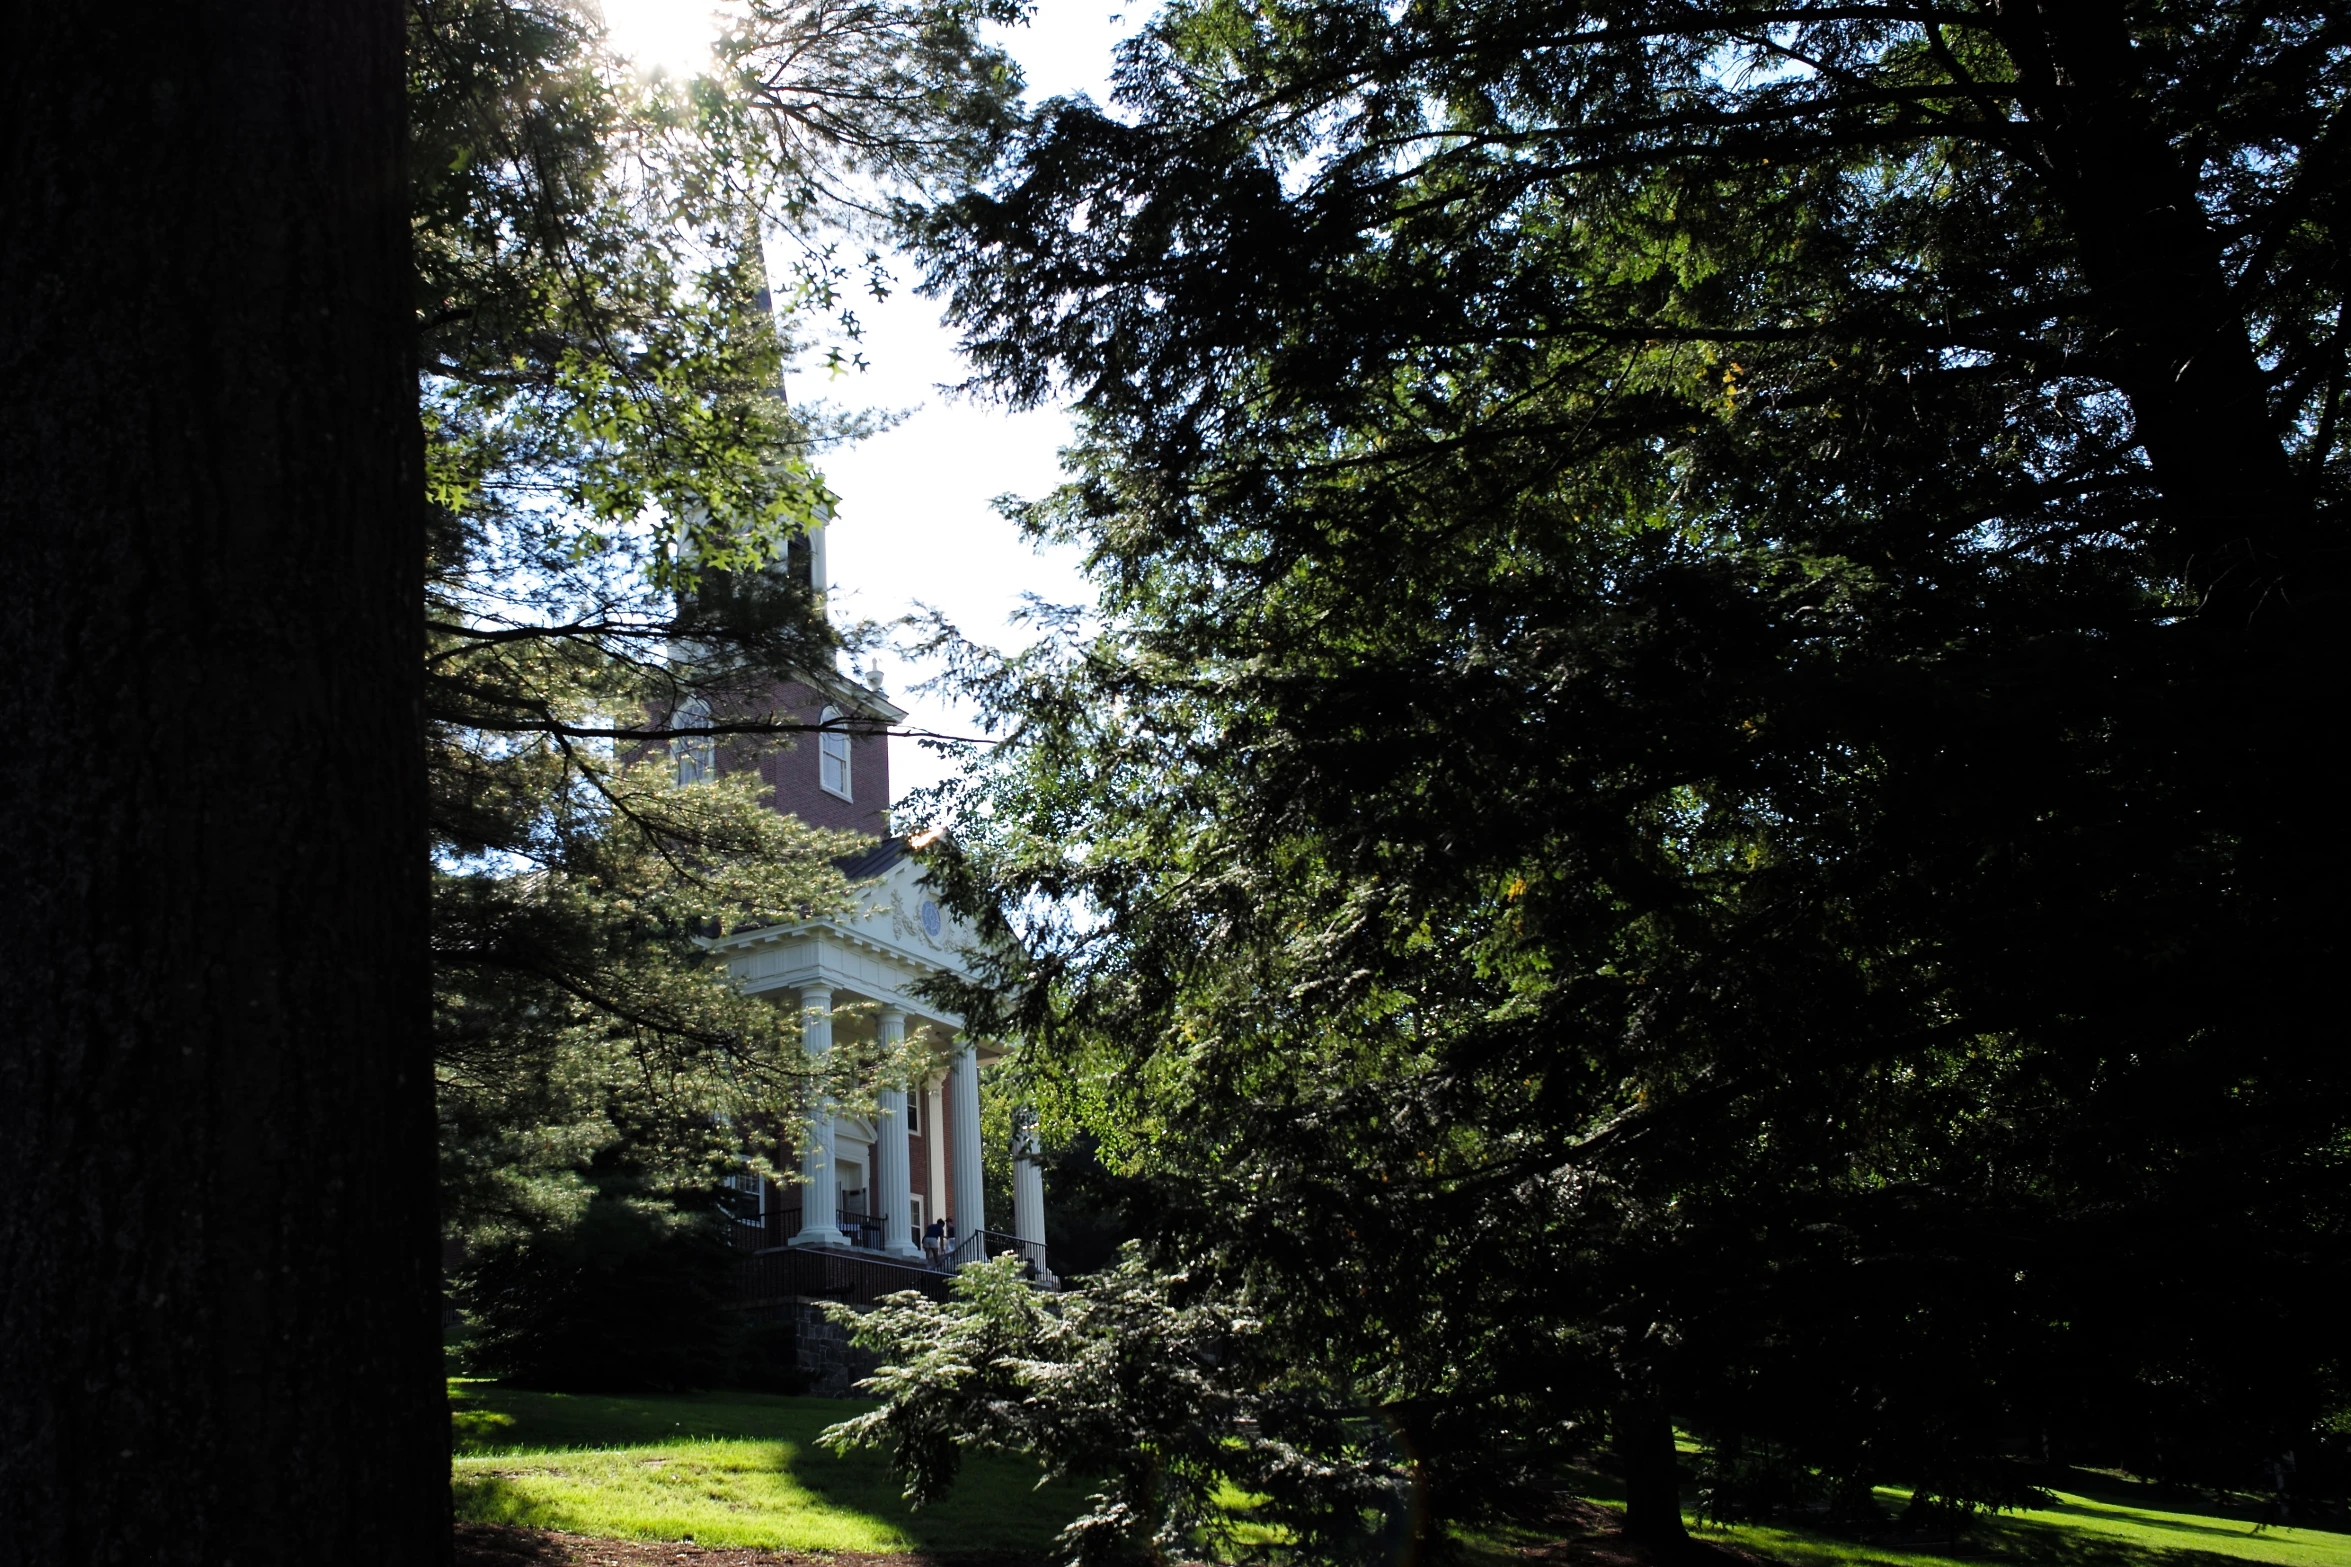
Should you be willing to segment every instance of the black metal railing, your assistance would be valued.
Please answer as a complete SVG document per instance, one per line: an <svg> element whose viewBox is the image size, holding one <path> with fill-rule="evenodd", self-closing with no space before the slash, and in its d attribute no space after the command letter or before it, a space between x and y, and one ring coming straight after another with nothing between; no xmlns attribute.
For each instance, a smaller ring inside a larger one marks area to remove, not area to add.
<svg viewBox="0 0 2351 1567"><path fill-rule="evenodd" d="M790 1244L800 1233L805 1209L799 1201L772 1202L762 1215L738 1218L733 1228L736 1249L747 1253ZM841 1234L841 1243L858 1249L885 1252L891 1239L886 1216L844 1206L835 1209L835 1229ZM921 1241L909 1230L908 1241L920 1251Z"/></svg>
<svg viewBox="0 0 2351 1567"><path fill-rule="evenodd" d="M876 1254L827 1248L786 1246L766 1250L743 1259L740 1276L740 1303L746 1306L767 1306L794 1299L836 1300L850 1305L872 1305L891 1294L912 1290L934 1300L945 1300L949 1275L918 1264L884 1259Z"/></svg>
<svg viewBox="0 0 2351 1567"><path fill-rule="evenodd" d="M837 1211L836 1222L849 1243L866 1249L877 1250L887 1249L890 1239L888 1216L846 1209ZM919 1241L909 1229L908 1241L919 1248Z"/></svg>
<svg viewBox="0 0 2351 1567"><path fill-rule="evenodd" d="M957 1267L982 1259L1016 1253L1030 1264L1030 1277L1048 1276L1044 1245L1001 1232L985 1231L949 1240L935 1252L919 1237L910 1237L923 1253L919 1258L885 1252L888 1236L885 1217L837 1207L834 1216L841 1245L795 1246L805 1210L799 1201L771 1199L763 1214L738 1220L734 1227L736 1247L743 1253L740 1301L745 1305L767 1304L790 1298L834 1299L868 1305L895 1291L914 1288L935 1299L944 1299L947 1281Z"/></svg>
<svg viewBox="0 0 2351 1567"><path fill-rule="evenodd" d="M990 1259L1010 1253L1019 1255L1031 1264L1035 1273L1048 1272L1045 1245L1000 1232L983 1230L959 1239L948 1253L947 1266L957 1267L986 1258Z"/></svg>

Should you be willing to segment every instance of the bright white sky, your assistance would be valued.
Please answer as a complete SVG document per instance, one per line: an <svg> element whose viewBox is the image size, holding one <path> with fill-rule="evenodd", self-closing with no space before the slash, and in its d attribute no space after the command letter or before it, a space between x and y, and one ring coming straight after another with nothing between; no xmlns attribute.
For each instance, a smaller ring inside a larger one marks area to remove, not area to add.
<svg viewBox="0 0 2351 1567"><path fill-rule="evenodd" d="M823 467L842 504L826 539L837 617L890 621L923 604L943 611L970 636L1000 644L1016 639L1006 620L1028 592L1058 603L1091 600L1072 551L1034 552L990 505L997 495L1039 496L1058 481L1057 451L1069 438L1068 419L1056 408L1020 413L949 397L937 389L969 375L935 304L904 287L885 302L860 301L867 372L827 382L805 373L792 386L796 396L848 405L919 410L895 428L852 450L830 454ZM1023 67L1032 99L1084 93L1105 101L1112 46L1147 14L1149 0L1039 0L1031 26L1001 36ZM644 66L685 74L704 66L718 25L708 0L603 0L614 45ZM901 657L886 657L882 668L893 698L911 710L909 727L962 734L975 732L967 715L910 688L929 673ZM906 739L894 739L891 765L896 795L936 782L951 769L943 759ZM914 269L901 262L894 270L910 284Z"/></svg>

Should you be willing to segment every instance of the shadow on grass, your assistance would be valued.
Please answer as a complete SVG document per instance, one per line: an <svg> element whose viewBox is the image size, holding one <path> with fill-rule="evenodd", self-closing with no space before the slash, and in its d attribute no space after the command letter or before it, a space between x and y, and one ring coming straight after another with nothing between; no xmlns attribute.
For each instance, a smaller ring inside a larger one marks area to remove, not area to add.
<svg viewBox="0 0 2351 1567"><path fill-rule="evenodd" d="M810 1443L825 1425L871 1406L863 1402L727 1392L633 1397L527 1391L479 1381L452 1380L450 1401L457 1454L463 1456L517 1449L607 1448L697 1439L753 1439Z"/></svg>
<svg viewBox="0 0 2351 1567"><path fill-rule="evenodd" d="M2213 1567L2234 1561L2226 1556L2195 1551L2153 1548L2111 1536L2096 1534L2037 1519L2005 1516L1985 1520L1961 1538L1961 1548L1975 1544L1984 1552L2051 1567L2193 1567Z"/></svg>
<svg viewBox="0 0 2351 1567"><path fill-rule="evenodd" d="M986 1546L1043 1549L1081 1509L1084 1492L1065 1483L1038 1487L1041 1471L1033 1461L999 1453L967 1454L955 1487L945 1499L917 1511L902 1495L902 1481L880 1452L866 1451L843 1455L804 1450L793 1463L794 1475L813 1497L834 1508L898 1530L922 1551L952 1551Z"/></svg>
<svg viewBox="0 0 2351 1567"><path fill-rule="evenodd" d="M2117 1517L2080 1506L2042 1511L2038 1516L2002 1515L1984 1518L1957 1533L1905 1534L1895 1529L1835 1528L1818 1521L1697 1527L1693 1533L1801 1567L1935 1567L1941 1563L2009 1563L2024 1567L2246 1567L2253 1564L2327 1563L2334 1558L2302 1541L2258 1540L2221 1523L2166 1530L2156 1523L2127 1519L2137 1534L2112 1532Z"/></svg>
<svg viewBox="0 0 2351 1567"><path fill-rule="evenodd" d="M2003 1516L1988 1520L1976 1530L2002 1554L2021 1561L2060 1567L2243 1567L2247 1557L2233 1552L2202 1548L2200 1541L2244 1540L2248 1531L2215 1524L2134 1517L2128 1521L2140 1529L2180 1535L2179 1544L2142 1542L2097 1530L2116 1521L2112 1515L2063 1501L2034 1511L2081 1517L2090 1527L2072 1526L2038 1517Z"/></svg>
<svg viewBox="0 0 2351 1567"><path fill-rule="evenodd" d="M2255 1526L2264 1523L2264 1508L2260 1501L2193 1490L2097 1470L2068 1467L2056 1470L2041 1482L2052 1488L2075 1494L2097 1503L2118 1508L2166 1513L2203 1515ZM2311 1527L2334 1528L2334 1524L2314 1518Z"/></svg>
<svg viewBox="0 0 2351 1567"><path fill-rule="evenodd" d="M454 1527L454 1567L565 1567L571 1556L560 1542L533 1533L489 1525L460 1522Z"/></svg>
<svg viewBox="0 0 2351 1567"><path fill-rule="evenodd" d="M452 1386L452 1416L459 1459L453 1479L458 1515L473 1522L567 1531L610 1538L667 1539L797 1550L913 1552L926 1555L1043 1550L1081 1506L1081 1490L1065 1485L1038 1488L1039 1468L1031 1461L1005 1454L970 1453L956 1487L938 1504L916 1511L902 1498L899 1478L879 1451L833 1454L816 1440L826 1427L869 1406L860 1402L732 1393L631 1398L537 1393L476 1383Z"/></svg>
<svg viewBox="0 0 2351 1567"><path fill-rule="evenodd" d="M2126 1508L2119 1519L2115 1513L2061 1499L2032 1510L2039 1513L2068 1515L2082 1518L2095 1525L2110 1525L2119 1521L2139 1529L2183 1535L2179 1548L2193 1550L2197 1548L2192 1542L2199 1538L2244 1539L2255 1535L2256 1527L2251 1521L2214 1517L2207 1521L2181 1516L2159 1516L2126 1504L2106 1504Z"/></svg>
<svg viewBox="0 0 2351 1567"><path fill-rule="evenodd" d="M452 1486L456 1514L461 1523L488 1523L544 1530L562 1528L560 1510L532 1496L502 1476L473 1476L457 1479ZM560 1560L560 1554L545 1559Z"/></svg>

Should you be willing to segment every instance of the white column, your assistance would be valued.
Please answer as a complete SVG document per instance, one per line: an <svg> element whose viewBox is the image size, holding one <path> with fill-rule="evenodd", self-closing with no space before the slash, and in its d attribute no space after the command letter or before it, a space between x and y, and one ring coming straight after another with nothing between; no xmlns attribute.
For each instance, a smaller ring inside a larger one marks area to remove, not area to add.
<svg viewBox="0 0 2351 1567"><path fill-rule="evenodd" d="M924 1087L924 1120L926 1147L926 1207L931 1217L944 1217L947 1207L948 1185L946 1173L946 1141L943 1079L933 1078Z"/></svg>
<svg viewBox="0 0 2351 1567"><path fill-rule="evenodd" d="M976 1048L966 1045L954 1058L949 1077L948 1109L952 1127L952 1207L958 1248L985 1229L983 1172ZM976 1260L984 1251L976 1244L963 1254L966 1260Z"/></svg>
<svg viewBox="0 0 2351 1567"><path fill-rule="evenodd" d="M1044 1199L1039 1148L1033 1120L1025 1109L1016 1124L1013 1176L1014 1228L1024 1254L1036 1264L1038 1282L1052 1288L1058 1284L1048 1267L1045 1238Z"/></svg>
<svg viewBox="0 0 2351 1567"><path fill-rule="evenodd" d="M912 1238L910 1172L906 1109L908 1096L903 1088L886 1088L879 1093L874 1164L879 1207L883 1216L884 1250L890 1255L919 1260L920 1252ZM897 1008L883 1008L878 1015L878 1044L885 1049L903 1041L905 1014Z"/></svg>
<svg viewBox="0 0 2351 1567"><path fill-rule="evenodd" d="M837 1167L835 1161L835 1123L829 1095L818 1095L803 1134L801 1198L804 1224L789 1244L839 1247L844 1242L838 1224ZM832 1044L831 988L811 985L801 990L804 1052L812 1064L820 1067Z"/></svg>

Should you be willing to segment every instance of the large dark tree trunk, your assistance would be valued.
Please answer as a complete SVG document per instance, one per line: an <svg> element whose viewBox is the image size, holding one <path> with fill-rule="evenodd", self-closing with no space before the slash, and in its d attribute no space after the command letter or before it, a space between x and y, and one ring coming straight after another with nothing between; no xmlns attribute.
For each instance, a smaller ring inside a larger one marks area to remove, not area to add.
<svg viewBox="0 0 2351 1567"><path fill-rule="evenodd" d="M2204 596L2204 618L2222 633L2242 632L2256 618L2290 613L2318 544L2311 496L2288 462L2243 311L2231 297L2219 236L2197 196L2196 171L2151 123L2154 113L2124 8L2114 0L1998 0L1996 25L2018 70L2037 148L2073 228L2098 336L2088 351L2130 401L2137 436L2161 491L2170 565Z"/></svg>
<svg viewBox="0 0 2351 1567"><path fill-rule="evenodd" d="M448 1554L446 1416L440 1399L419 708L422 531L403 185L402 12L397 0L172 0L170 4L18 6L0 60L0 472L8 551L0 584L0 699L7 738L0 845L0 1479L0 1563L429 1563Z"/></svg>
<svg viewBox="0 0 2351 1567"><path fill-rule="evenodd" d="M1663 1553L1671 1553L1688 1543L1681 1510L1677 1450L1670 1416L1661 1402L1637 1395L1626 1398L1612 1413L1611 1445L1623 1472L1626 1491L1625 1534Z"/></svg>
<svg viewBox="0 0 2351 1567"><path fill-rule="evenodd" d="M2167 637L2144 641L2140 695L2115 694L2115 715L2169 776L2141 784L2150 799L2166 788L2198 791L2209 851L2228 858L2210 920L2192 933L2200 955L2172 967L2228 976L2208 990L2212 1032L2240 1071L2259 1074L2257 1052L2276 1050L2288 1061L2306 1032L2300 1021L2333 1005L2328 978L2339 960L2331 895L2348 868L2340 835L2309 832L2305 781L2332 765L2332 726L2314 716L2339 710L2347 692L2338 629L2344 611L2338 543L2328 536L2317 489L2291 461L2246 307L2227 268L2222 236L2199 196L2195 148L2176 144L2156 106L2166 68L2161 48L2133 38L2131 9L2115 0L1997 0L1997 28L2018 68L2035 142L2073 231L2097 336L2085 347L2129 401L2133 427L2160 493L2150 554L2198 594L2199 612ZM2192 852L2177 840L2148 844L2155 855Z"/></svg>

